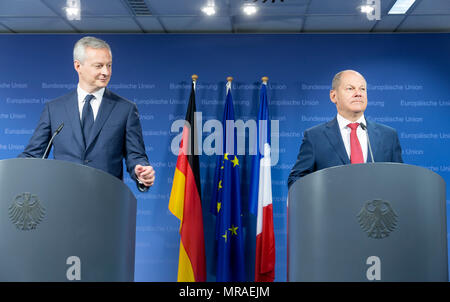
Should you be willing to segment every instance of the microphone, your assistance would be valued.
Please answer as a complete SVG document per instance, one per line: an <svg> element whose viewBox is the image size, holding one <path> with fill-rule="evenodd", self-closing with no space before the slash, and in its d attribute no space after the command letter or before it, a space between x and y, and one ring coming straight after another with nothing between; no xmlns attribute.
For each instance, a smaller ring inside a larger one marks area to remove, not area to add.
<svg viewBox="0 0 450 302"><path fill-rule="evenodd" d="M42 159L46 159L48 155L50 149L53 141L55 137L57 136L64 126L64 123L61 123L60 125L53 134L50 140L42 158Z"/></svg>
<svg viewBox="0 0 450 302"><path fill-rule="evenodd" d="M361 128L366 132L366 134L368 142L369 149L371 157L372 163L374 163L374 159L372 150L370 141L368 131L366 125L364 123L360 123Z"/></svg>

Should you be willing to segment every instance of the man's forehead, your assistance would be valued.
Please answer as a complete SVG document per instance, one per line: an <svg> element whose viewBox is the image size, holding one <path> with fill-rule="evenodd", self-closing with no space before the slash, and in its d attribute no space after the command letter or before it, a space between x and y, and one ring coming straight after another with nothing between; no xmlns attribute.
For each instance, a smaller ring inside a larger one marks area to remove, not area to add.
<svg viewBox="0 0 450 302"><path fill-rule="evenodd" d="M356 85L360 86L362 85L366 85L366 82L364 78L359 73L353 72L344 72L346 73L342 74L341 81L342 84L346 85L350 84L351 85Z"/></svg>
<svg viewBox="0 0 450 302"><path fill-rule="evenodd" d="M106 48L96 48L86 47L85 52L86 56L102 56L106 55L107 56L111 56L111 52Z"/></svg>
<svg viewBox="0 0 450 302"><path fill-rule="evenodd" d="M104 62L111 63L112 61L112 57L108 49L95 49L91 48L91 50L86 49L86 59L93 62L106 63ZM103 50L101 51L96 51L98 50ZM105 50L107 51L102 51Z"/></svg>

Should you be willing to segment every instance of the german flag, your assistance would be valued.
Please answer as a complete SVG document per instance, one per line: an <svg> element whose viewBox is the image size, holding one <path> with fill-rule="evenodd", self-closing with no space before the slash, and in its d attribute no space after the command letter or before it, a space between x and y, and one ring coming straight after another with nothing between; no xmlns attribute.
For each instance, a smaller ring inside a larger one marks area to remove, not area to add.
<svg viewBox="0 0 450 302"><path fill-rule="evenodd" d="M177 162L169 204L169 209L180 221L180 240L178 274L177 282L202 282L206 281L206 265L204 235L202 212L199 161L198 155L195 151L196 147L193 139L196 132L195 115L196 108L195 101L195 83L198 76L192 75L193 80L187 112Z"/></svg>

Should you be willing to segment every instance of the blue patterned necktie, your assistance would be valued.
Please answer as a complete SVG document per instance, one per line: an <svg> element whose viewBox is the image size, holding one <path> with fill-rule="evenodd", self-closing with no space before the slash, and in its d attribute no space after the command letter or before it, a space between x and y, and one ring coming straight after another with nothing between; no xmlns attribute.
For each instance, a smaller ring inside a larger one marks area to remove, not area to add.
<svg viewBox="0 0 450 302"><path fill-rule="evenodd" d="M82 118L81 123L85 145L87 148L87 143L89 139L94 122L94 118L92 108L90 104L90 102L94 97L93 95L89 94L85 97L85 101L82 112Z"/></svg>

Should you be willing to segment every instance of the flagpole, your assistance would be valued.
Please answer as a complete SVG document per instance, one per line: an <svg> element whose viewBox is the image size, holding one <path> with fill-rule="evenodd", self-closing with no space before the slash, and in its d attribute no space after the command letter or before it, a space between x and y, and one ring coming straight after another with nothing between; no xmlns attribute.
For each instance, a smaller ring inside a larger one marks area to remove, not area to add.
<svg viewBox="0 0 450 302"><path fill-rule="evenodd" d="M198 78L198 75L194 74L191 76L194 86L194 90L196 90L196 82Z"/></svg>
<svg viewBox="0 0 450 302"><path fill-rule="evenodd" d="M224 120L223 122L225 123L224 128L225 133L224 131L225 140L223 141L224 147L224 153L229 154L235 154L234 145L234 140L235 138L234 133L234 128L232 128L234 124L230 124L228 120ZM230 105L226 105L228 104L228 95L229 93L231 97L231 92L233 77L229 76L227 77L226 92L226 101L225 110L229 110L231 109L234 113L234 111L233 107L232 100Z"/></svg>
<svg viewBox="0 0 450 302"><path fill-rule="evenodd" d="M267 76L265 76L261 78L263 84L267 85L267 83L269 79Z"/></svg>
<svg viewBox="0 0 450 302"><path fill-rule="evenodd" d="M234 81L233 77L229 76L227 78L227 83L226 88L227 86L227 91L226 91L228 94L228 90L231 90L231 86L233 79Z"/></svg>

